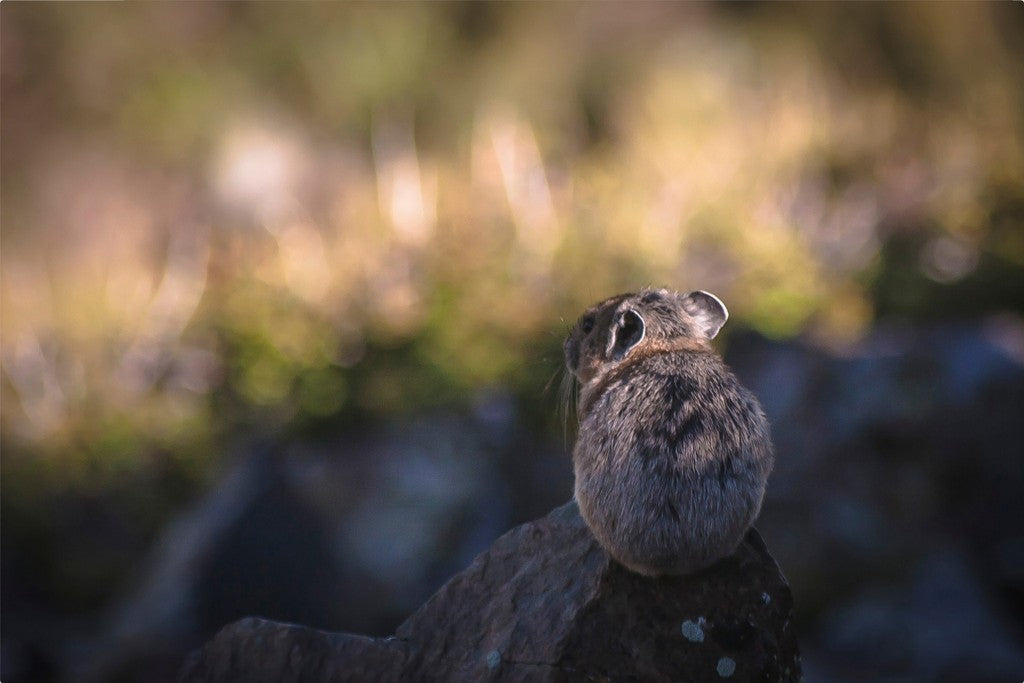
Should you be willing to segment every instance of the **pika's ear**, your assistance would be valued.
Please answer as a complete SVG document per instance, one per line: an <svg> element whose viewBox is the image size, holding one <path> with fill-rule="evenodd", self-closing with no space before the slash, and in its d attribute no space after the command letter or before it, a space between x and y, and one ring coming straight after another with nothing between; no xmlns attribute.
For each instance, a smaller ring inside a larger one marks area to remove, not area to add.
<svg viewBox="0 0 1024 683"><path fill-rule="evenodd" d="M645 337L645 322L642 316L632 309L627 309L615 318L611 332L607 351L609 356L614 360L620 360Z"/></svg>
<svg viewBox="0 0 1024 683"><path fill-rule="evenodd" d="M683 308L691 316L701 332L709 339L713 339L728 319L728 312L723 302L711 293L701 290L689 292L683 300Z"/></svg>

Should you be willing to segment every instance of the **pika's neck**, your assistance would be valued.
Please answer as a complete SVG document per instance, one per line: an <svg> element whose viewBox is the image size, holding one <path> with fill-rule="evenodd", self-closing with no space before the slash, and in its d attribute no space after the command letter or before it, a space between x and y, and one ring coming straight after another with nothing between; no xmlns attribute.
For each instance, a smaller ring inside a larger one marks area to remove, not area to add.
<svg viewBox="0 0 1024 683"><path fill-rule="evenodd" d="M679 338L677 339L658 339L648 340L634 348L621 362L601 368L585 385L581 386L577 414L581 421L589 414L594 404L605 392L611 383L628 373L631 367L644 360L654 356L685 352L696 353L714 353L707 340L690 338Z"/></svg>

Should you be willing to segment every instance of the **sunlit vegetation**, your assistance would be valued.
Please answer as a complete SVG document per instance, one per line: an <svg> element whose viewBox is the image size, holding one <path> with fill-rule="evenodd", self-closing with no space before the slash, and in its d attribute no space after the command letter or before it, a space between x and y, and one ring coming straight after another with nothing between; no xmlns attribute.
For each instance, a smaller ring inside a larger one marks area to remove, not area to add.
<svg viewBox="0 0 1024 683"><path fill-rule="evenodd" d="M3 6L2 378L5 505L69 487L124 488L141 477L179 481L166 494L169 506L203 478L231 439L250 430L297 433L466 401L476 391L503 386L543 414L556 405L540 391L560 364L560 338L581 306L620 290L651 284L714 290L729 304L735 326L834 346L852 343L882 315L976 314L1019 305L1024 256L1024 103L1019 7L952 5L723 7L687 4L341 5L140 4Z"/></svg>

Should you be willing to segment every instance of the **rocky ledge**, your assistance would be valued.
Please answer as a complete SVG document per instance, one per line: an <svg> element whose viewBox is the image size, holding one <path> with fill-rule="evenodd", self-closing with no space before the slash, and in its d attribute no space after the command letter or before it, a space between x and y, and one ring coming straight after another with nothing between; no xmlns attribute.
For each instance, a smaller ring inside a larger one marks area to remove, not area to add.
<svg viewBox="0 0 1024 683"><path fill-rule="evenodd" d="M314 682L427 680L560 681L582 680L705 681L798 681L801 677L800 655L792 623L792 599L789 587L758 533L752 529L735 554L696 576L650 579L631 573L611 560L589 533L574 503L565 504L541 519L512 529L448 582L387 639L323 631L250 617L228 625L185 662L178 680L184 682Z"/></svg>

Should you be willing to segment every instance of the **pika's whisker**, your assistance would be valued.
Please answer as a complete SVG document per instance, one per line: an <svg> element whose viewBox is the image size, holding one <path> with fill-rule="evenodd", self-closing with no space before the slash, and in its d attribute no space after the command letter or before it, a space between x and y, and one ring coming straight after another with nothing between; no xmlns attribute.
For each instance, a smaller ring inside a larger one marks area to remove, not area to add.
<svg viewBox="0 0 1024 683"><path fill-rule="evenodd" d="M563 368L559 367L554 370L551 375L549 379L545 385L543 389L543 394L548 394L554 384L555 380L559 377L560 373L563 372Z"/></svg>

